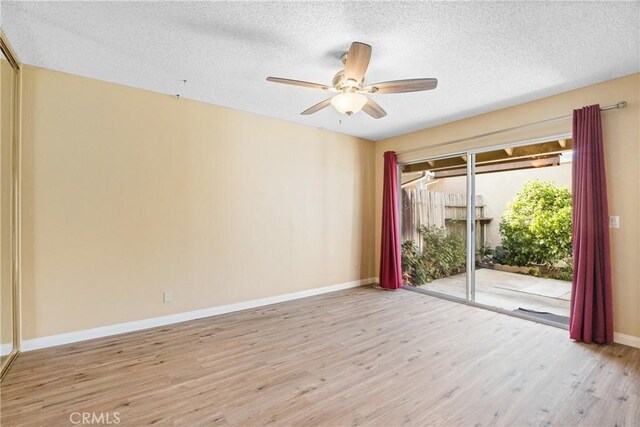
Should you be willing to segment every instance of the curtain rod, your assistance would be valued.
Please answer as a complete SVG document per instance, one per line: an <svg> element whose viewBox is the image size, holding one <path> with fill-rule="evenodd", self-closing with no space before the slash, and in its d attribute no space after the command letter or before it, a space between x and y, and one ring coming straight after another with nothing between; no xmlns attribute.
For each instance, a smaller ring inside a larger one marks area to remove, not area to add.
<svg viewBox="0 0 640 427"><path fill-rule="evenodd" d="M397 155L409 153L442 146L454 144L505 132L533 125L551 122L571 118L573 114L566 115L524 124L512 127L476 135L459 139L439 143L431 145L418 147L396 152ZM625 109L629 104L625 101L621 101L616 104L600 108L600 111L605 111L615 109Z"/></svg>

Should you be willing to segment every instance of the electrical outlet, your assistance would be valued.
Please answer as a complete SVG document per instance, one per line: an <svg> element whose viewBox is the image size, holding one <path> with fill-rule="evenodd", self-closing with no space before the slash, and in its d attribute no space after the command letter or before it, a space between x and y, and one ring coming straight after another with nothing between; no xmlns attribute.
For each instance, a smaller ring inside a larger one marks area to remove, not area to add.
<svg viewBox="0 0 640 427"><path fill-rule="evenodd" d="M616 229L620 228L620 217L618 216L610 216L610 219L609 224L610 228L616 228Z"/></svg>
<svg viewBox="0 0 640 427"><path fill-rule="evenodd" d="M163 303L171 303L172 301L172 291L164 291L163 296Z"/></svg>

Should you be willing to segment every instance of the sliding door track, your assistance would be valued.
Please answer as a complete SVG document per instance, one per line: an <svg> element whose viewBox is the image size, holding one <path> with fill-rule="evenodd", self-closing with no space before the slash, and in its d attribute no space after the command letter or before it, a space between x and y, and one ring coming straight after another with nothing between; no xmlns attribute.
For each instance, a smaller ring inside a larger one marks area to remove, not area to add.
<svg viewBox="0 0 640 427"><path fill-rule="evenodd" d="M567 330L569 326L563 323L546 320L535 316L526 314L526 312L520 311L517 312L497 307L466 300L466 299L436 292L415 286L405 285L403 289L414 292L442 299L448 300L453 302L460 303L470 306L487 310L535 322Z"/></svg>

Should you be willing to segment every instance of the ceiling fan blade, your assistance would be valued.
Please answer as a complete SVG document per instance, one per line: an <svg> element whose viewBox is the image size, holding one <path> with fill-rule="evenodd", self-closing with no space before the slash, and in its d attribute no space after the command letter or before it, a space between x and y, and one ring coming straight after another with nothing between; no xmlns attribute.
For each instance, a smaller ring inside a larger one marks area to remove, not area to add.
<svg viewBox="0 0 640 427"><path fill-rule="evenodd" d="M317 112L331 105L331 98L328 98L316 104L300 113L302 115L309 115Z"/></svg>
<svg viewBox="0 0 640 427"><path fill-rule="evenodd" d="M331 89L331 86L315 83L297 80L283 78L275 77L267 77L267 81L284 84L314 89L327 90Z"/></svg>
<svg viewBox="0 0 640 427"><path fill-rule="evenodd" d="M434 78L419 78L415 79L411 79L390 81L372 84L365 89L369 92L382 94L411 92L435 89L437 86L438 81Z"/></svg>
<svg viewBox="0 0 640 427"><path fill-rule="evenodd" d="M346 79L355 80L358 84L363 80L369 64L372 50L371 46L360 42L353 42L348 52L345 64L344 72Z"/></svg>
<svg viewBox="0 0 640 427"><path fill-rule="evenodd" d="M367 114L376 119L379 119L387 115L386 111L378 104L374 101L369 98L367 102L362 109Z"/></svg>

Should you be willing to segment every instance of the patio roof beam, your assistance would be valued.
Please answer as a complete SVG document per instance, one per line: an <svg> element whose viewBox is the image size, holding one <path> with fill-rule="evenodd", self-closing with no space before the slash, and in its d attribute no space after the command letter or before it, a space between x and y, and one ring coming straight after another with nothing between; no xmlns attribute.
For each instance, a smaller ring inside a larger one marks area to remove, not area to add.
<svg viewBox="0 0 640 427"><path fill-rule="evenodd" d="M479 165L508 161L528 159L565 152L572 148L572 139L564 139L564 148L561 147L560 140L554 140L532 145L495 150L476 154L476 163ZM402 166L402 171L406 173L411 172L430 171L434 172L447 169L455 169L466 166L467 157L465 154L460 156L416 163Z"/></svg>
<svg viewBox="0 0 640 427"><path fill-rule="evenodd" d="M558 166L560 163L560 155L554 155L542 158L522 160L484 165L477 165L475 169L476 175L487 173L501 172L553 166ZM466 176L466 170L465 166L460 168L441 170L434 172L434 178L436 179L462 176Z"/></svg>

